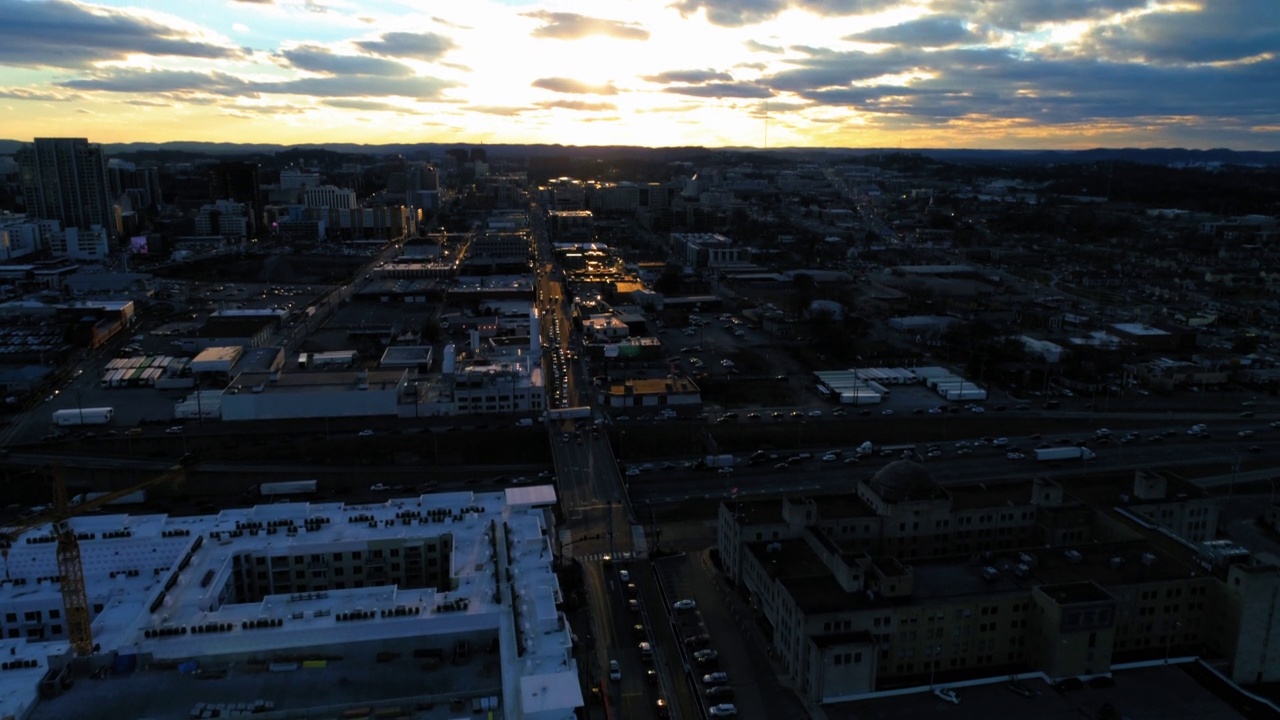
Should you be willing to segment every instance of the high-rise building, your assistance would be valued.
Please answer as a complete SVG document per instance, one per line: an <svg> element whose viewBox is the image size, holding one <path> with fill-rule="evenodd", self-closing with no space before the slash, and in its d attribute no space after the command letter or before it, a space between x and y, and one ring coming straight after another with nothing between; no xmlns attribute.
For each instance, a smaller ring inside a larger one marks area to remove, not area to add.
<svg viewBox="0 0 1280 720"><path fill-rule="evenodd" d="M111 236L119 233L117 214L111 200L106 161L100 145L89 143L85 138L36 138L33 144L22 147L17 154L21 175L21 182L28 215L38 219L58 220L64 228L91 229L96 226L106 229Z"/></svg>
<svg viewBox="0 0 1280 720"><path fill-rule="evenodd" d="M210 170L210 191L208 200L213 204L221 200L227 200L247 204L250 209L251 222L249 230L251 234L263 224L263 207L260 188L259 167L256 163L230 161L214 164Z"/></svg>

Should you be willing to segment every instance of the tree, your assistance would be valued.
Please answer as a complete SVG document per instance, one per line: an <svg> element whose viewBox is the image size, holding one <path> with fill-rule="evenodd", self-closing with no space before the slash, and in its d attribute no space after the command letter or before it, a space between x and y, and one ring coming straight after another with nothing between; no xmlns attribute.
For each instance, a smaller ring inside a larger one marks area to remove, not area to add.
<svg viewBox="0 0 1280 720"><path fill-rule="evenodd" d="M796 273L792 279L792 301L796 317L802 317L804 313L809 307L816 296L816 279L809 273Z"/></svg>

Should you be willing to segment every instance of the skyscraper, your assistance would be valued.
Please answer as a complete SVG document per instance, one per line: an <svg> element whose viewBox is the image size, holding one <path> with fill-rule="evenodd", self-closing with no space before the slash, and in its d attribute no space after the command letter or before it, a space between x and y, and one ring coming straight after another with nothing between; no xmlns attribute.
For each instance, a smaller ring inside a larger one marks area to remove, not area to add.
<svg viewBox="0 0 1280 720"><path fill-rule="evenodd" d="M33 144L24 146L17 153L23 191L28 215L37 219L58 220L64 228L90 229L94 226L100 226L113 236L119 232L115 209L109 193L107 166L101 146L89 143L85 138L36 138Z"/></svg>

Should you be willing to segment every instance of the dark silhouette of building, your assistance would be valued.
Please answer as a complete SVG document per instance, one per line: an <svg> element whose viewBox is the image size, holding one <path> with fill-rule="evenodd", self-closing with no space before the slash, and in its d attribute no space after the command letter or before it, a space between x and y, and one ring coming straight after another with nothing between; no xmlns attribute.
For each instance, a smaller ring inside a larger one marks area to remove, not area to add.
<svg viewBox="0 0 1280 720"><path fill-rule="evenodd" d="M252 209L250 236L254 235L263 226L264 210L261 197L259 166L255 163L235 161L227 161L214 164L210 169L210 182L209 201L230 200L247 204Z"/></svg>
<svg viewBox="0 0 1280 720"><path fill-rule="evenodd" d="M119 231L114 204L111 200L106 161L101 146L82 138L36 138L33 144L24 146L16 153L27 214L34 218L59 221L64 228L92 229L95 225L105 228L109 235L115 236Z"/></svg>

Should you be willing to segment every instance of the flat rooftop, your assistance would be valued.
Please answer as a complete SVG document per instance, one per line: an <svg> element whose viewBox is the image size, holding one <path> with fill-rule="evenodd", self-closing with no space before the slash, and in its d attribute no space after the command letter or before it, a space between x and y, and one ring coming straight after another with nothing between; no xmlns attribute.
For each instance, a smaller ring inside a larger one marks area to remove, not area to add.
<svg viewBox="0 0 1280 720"><path fill-rule="evenodd" d="M512 718L534 710L571 715L582 703L568 625L558 607L563 599L552 566L554 529L547 527L556 494L551 486L529 486L491 493L454 492L393 499L371 504L279 503L224 511L216 515L186 517L116 514L72 518L80 542L86 587L96 612L91 629L100 654L132 656L140 669L172 670L184 663L215 671L232 668L245 702L271 697L278 711L433 693L492 692ZM9 578L0 585L0 604L20 612L40 612L52 618L62 605L54 543L39 541L51 532L47 524L20 535L10 551ZM11 649L11 658L34 661L30 671L0 673L0 714L21 716L50 660L67 654L68 642L60 629L47 641L23 641ZM494 638L499 652L483 660L479 678L421 675L422 659L406 662L419 648L451 649L456 639ZM335 571L324 590L278 593L246 591L245 586L283 570L285 584L340 562L344 554L362 570L370 586L339 588ZM171 672L161 686L140 679L135 700L147 703L171 696L183 698L185 714L195 701L241 698L218 684L190 683ZM437 585L405 588L379 582L370 568L412 562L411 547L427 548L423 561L444 557ZM130 715L77 683L46 717L115 718ZM398 667L349 660L379 653L397 654ZM286 658L295 665L290 673L266 672L266 664Z"/></svg>

